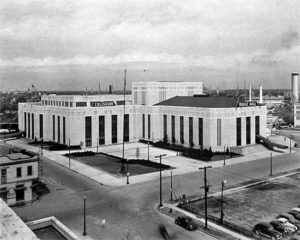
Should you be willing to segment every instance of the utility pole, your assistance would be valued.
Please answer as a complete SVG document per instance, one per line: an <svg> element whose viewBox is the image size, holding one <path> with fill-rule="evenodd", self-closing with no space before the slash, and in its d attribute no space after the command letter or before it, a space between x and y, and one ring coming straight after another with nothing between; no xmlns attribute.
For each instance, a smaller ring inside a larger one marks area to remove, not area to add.
<svg viewBox="0 0 300 240"><path fill-rule="evenodd" d="M127 71L125 68L124 73L124 89L123 93L124 97L124 104L123 119L123 141L122 156L123 159L122 160L121 173L125 173L124 156L124 149L125 145L124 141L125 135L125 103L126 103L125 99L126 83L126 71Z"/></svg>
<svg viewBox="0 0 300 240"><path fill-rule="evenodd" d="M270 154L270 176L274 175L273 174L272 169L272 164L273 166L272 161L272 151Z"/></svg>
<svg viewBox="0 0 300 240"><path fill-rule="evenodd" d="M206 231L208 229L207 224L207 194L209 191L209 186L207 184L207 168L212 168L212 166L206 166L198 169L200 170L204 169L204 181L205 197L205 227Z"/></svg>
<svg viewBox="0 0 300 240"><path fill-rule="evenodd" d="M98 155L98 150L99 138L97 138L97 153Z"/></svg>
<svg viewBox="0 0 300 240"><path fill-rule="evenodd" d="M69 141L69 156L68 154L69 158L69 169L71 164L70 159L70 138Z"/></svg>
<svg viewBox="0 0 300 240"><path fill-rule="evenodd" d="M173 201L173 197L172 190L173 190L172 187L173 189L172 176L172 168L171 170L171 181L170 194L170 200Z"/></svg>
<svg viewBox="0 0 300 240"><path fill-rule="evenodd" d="M162 207L163 206L162 201L162 173L161 162L161 158L164 156L166 156L166 154L162 154L158 156L155 156L155 158L159 158L160 160L160 202L159 207Z"/></svg>
<svg viewBox="0 0 300 240"><path fill-rule="evenodd" d="M224 214L223 207L223 194L225 185L227 182L227 180L223 180L222 182L221 197L221 220L220 221L222 225L223 223Z"/></svg>
<svg viewBox="0 0 300 240"><path fill-rule="evenodd" d="M84 203L84 225L83 236L86 236L87 235L86 230L86 196L83 197Z"/></svg>
<svg viewBox="0 0 300 240"><path fill-rule="evenodd" d="M225 160L226 157L225 152L225 145L224 148L224 160L223 165L225 166L226 165Z"/></svg>
<svg viewBox="0 0 300 240"><path fill-rule="evenodd" d="M148 162L149 160L149 140L148 142Z"/></svg>

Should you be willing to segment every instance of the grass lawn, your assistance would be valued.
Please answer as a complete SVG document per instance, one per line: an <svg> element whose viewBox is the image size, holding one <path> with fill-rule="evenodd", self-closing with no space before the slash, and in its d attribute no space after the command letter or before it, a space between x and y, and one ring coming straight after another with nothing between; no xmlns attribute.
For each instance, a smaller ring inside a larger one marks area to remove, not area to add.
<svg viewBox="0 0 300 240"><path fill-rule="evenodd" d="M121 164L120 160L111 156L109 156L101 154L96 154L93 156L88 156L76 157L72 156L71 158L78 161L91 166L107 172L114 175L119 176L123 176L125 175L120 173L121 168ZM130 164L129 167L130 176L148 173L159 171L159 168L154 168L137 164ZM127 168L127 166L125 162L125 171Z"/></svg>
<svg viewBox="0 0 300 240"><path fill-rule="evenodd" d="M271 222L275 217L281 213L287 212L292 208L300 205L300 173L292 176L278 179L268 183L259 185L236 192L228 195L224 194L224 201L223 205L224 209L224 220L233 223L251 231L253 230L254 225L260 222ZM218 218L220 217L220 197L213 197L208 199L208 214ZM183 205L183 208L195 213L203 215L204 213L204 201L203 200Z"/></svg>

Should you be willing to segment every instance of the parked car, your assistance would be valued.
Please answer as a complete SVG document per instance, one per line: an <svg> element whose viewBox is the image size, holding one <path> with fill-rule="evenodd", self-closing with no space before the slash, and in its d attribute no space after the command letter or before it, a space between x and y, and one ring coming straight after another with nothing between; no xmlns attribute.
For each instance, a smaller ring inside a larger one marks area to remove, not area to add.
<svg viewBox="0 0 300 240"><path fill-rule="evenodd" d="M175 219L175 223L180 226L188 230L193 231L197 229L197 226L195 222L189 217L185 216L179 216Z"/></svg>
<svg viewBox="0 0 300 240"><path fill-rule="evenodd" d="M294 216L290 214L286 213L283 213L279 215L275 218L284 218L286 219L291 223L297 226L299 230L300 228L300 221L294 218Z"/></svg>
<svg viewBox="0 0 300 240"><path fill-rule="evenodd" d="M292 210L294 210L300 213L300 207L296 208L292 208Z"/></svg>
<svg viewBox="0 0 300 240"><path fill-rule="evenodd" d="M278 220L274 220L269 223L273 226L273 228L276 230L280 232L284 235L290 235L294 232L293 229L284 225L279 221Z"/></svg>
<svg viewBox="0 0 300 240"><path fill-rule="evenodd" d="M299 228L295 225L289 222L287 219L283 218L277 218L279 219L275 219L279 221L284 225L293 229L293 230L295 233L298 229Z"/></svg>
<svg viewBox="0 0 300 240"><path fill-rule="evenodd" d="M264 222L256 224L253 230L253 232L257 235L261 235L272 239L273 240L279 239L283 237L283 234L281 232L277 231L273 228L273 226L268 223L265 223Z"/></svg>
<svg viewBox="0 0 300 240"><path fill-rule="evenodd" d="M294 210L290 210L288 213L292 215L294 215L292 216L298 220L300 220L300 213Z"/></svg>

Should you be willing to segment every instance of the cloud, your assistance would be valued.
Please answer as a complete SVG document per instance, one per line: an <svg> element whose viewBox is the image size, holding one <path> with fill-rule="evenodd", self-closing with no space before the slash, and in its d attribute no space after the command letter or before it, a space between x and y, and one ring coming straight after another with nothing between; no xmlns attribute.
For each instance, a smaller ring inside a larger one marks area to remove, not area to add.
<svg viewBox="0 0 300 240"><path fill-rule="evenodd" d="M289 49L294 46L298 44L299 44L299 33L296 31L288 31L290 32L283 33L281 40L281 43L282 47Z"/></svg>

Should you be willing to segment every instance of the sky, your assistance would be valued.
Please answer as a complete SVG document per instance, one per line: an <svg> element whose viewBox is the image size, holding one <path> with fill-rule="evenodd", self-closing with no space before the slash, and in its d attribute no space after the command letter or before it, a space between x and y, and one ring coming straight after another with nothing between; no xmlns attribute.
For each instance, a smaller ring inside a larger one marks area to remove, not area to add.
<svg viewBox="0 0 300 240"><path fill-rule="evenodd" d="M74 90L97 89L106 90L111 83L114 89L123 89L124 69L127 69L127 89L131 89L131 83L137 81L201 81L207 87L216 89L243 88L251 83L255 89L261 84L265 88L291 88L291 72L300 72L300 0L294 0L148 0L23 0L0 0L0 89L27 89L33 85L39 90Z"/></svg>

